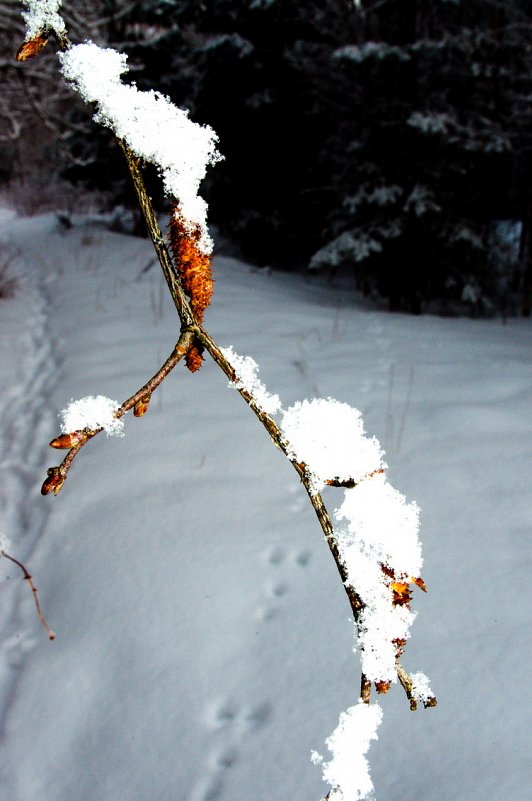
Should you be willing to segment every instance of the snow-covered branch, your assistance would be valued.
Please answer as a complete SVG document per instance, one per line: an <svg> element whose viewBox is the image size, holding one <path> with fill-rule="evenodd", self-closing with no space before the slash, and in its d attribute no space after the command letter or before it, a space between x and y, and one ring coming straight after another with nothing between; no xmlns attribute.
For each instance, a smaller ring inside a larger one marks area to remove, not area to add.
<svg viewBox="0 0 532 801"><path fill-rule="evenodd" d="M362 663L362 688L359 702L344 713L326 744L332 755L328 763L315 754L313 760L323 767L323 778L331 785L330 800L349 801L368 797L373 789L365 756L383 715L379 705L369 703L372 684L379 693L385 693L398 678L414 709L417 699L429 706L435 703L424 674L409 676L399 663L415 614L411 609L411 585L426 589L420 576L422 561L418 532L419 509L388 483L383 452L377 439L366 436L360 411L332 398L305 399L284 410L279 395L270 393L258 376L258 365L251 357L238 355L232 347L221 348L204 328L203 319L212 291L209 255L211 245L206 226L206 204L197 194L207 166L218 161L215 132L192 121L158 92L141 92L120 80L127 64L124 54L88 43L66 46L60 56L63 77L87 102L96 104L95 121L112 129L126 159L146 224L180 320L181 334L174 351L155 375L121 405L101 396L85 398L69 405L62 415L62 434L52 441L52 447L69 449L61 465L50 468L41 492L59 494L76 454L98 433L121 434L123 416L132 408L137 417L145 414L152 393L184 356L192 372L199 368L204 351L214 360L297 472L317 516L351 606ZM163 237L142 177L141 160L153 163L159 170L167 193L174 201L170 246ZM53 31L66 41L66 31L59 16L60 0L29 1L26 16L29 39ZM332 520L320 493L325 486L344 487L344 497Z"/></svg>

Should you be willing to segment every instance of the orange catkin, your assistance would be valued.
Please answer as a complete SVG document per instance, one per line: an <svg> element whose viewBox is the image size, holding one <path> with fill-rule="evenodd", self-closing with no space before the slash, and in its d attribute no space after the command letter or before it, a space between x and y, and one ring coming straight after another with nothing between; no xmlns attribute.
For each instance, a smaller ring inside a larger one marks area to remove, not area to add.
<svg viewBox="0 0 532 801"><path fill-rule="evenodd" d="M190 301L191 307L198 321L202 323L205 310L210 302L213 291L213 276L210 264L210 257L200 250L198 244L201 236L201 232L198 227L191 229L185 223L177 205L173 207L169 226L170 230L170 242L176 268L180 277L185 291ZM186 365L191 372L198 371L203 361L199 347L195 343L189 350L186 357Z"/></svg>

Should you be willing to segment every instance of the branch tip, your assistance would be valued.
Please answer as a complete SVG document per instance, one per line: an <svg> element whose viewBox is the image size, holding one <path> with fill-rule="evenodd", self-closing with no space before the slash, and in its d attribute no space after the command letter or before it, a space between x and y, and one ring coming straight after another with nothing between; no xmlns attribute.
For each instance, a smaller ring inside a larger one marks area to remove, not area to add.
<svg viewBox="0 0 532 801"><path fill-rule="evenodd" d="M47 476L48 476L43 483L41 489L41 495L47 495L53 492L55 496L60 492L66 478L66 473L63 472L61 467L48 467Z"/></svg>
<svg viewBox="0 0 532 801"><path fill-rule="evenodd" d="M18 50L15 57L18 62L24 62L38 55L45 47L48 41L48 35L43 32L41 33L23 43Z"/></svg>
<svg viewBox="0 0 532 801"><path fill-rule="evenodd" d="M40 621L47 633L49 641L54 641L56 636L49 626L42 612L39 601L38 592L31 575L23 563L10 555L3 549L0 550L0 555L17 565L21 570L23 574L23 579L28 582L32 592L37 614Z"/></svg>

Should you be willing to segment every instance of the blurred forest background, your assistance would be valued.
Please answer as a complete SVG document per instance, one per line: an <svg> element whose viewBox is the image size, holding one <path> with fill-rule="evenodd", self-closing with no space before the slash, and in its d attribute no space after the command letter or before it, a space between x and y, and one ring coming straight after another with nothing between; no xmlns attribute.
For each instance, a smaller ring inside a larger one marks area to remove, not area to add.
<svg viewBox="0 0 532 801"><path fill-rule="evenodd" d="M159 90L190 111L193 120L211 125L219 135L224 160L211 171L201 191L210 204L210 221L244 258L261 266L323 272L332 279L347 277L360 291L396 310L450 314L531 314L532 294L532 3L520 0L152 0L64 0L64 13L73 42L89 39L126 51L131 70L125 78L142 88ZM91 123L91 114L59 80L53 44L36 60L19 65L13 58L25 35L18 0L0 3L0 185L23 214L54 207L71 215L90 197L103 210L134 208L128 177L107 133ZM160 211L166 210L155 175L149 175L150 189ZM114 215L116 226L126 216Z"/></svg>

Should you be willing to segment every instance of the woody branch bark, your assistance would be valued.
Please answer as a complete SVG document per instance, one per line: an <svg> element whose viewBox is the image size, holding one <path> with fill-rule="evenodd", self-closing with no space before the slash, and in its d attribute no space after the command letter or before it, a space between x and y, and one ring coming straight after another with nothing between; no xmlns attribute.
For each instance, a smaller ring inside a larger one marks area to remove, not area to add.
<svg viewBox="0 0 532 801"><path fill-rule="evenodd" d="M232 382L236 382L237 377L233 368L216 343L201 324L201 317L187 297L187 293L175 269L165 240L161 233L141 172L141 160L135 156L125 142L119 140L119 144L126 159L153 245L182 325L182 333L175 351L155 376L134 395L122 404L115 413L117 419L136 404L145 402L155 387L160 384L179 360L199 344L213 359ZM364 604L354 588L349 584L347 572L328 512L321 496L313 491L312 478L305 465L295 460L291 455L291 450L279 427L244 387L237 387L240 394L265 428L273 442L279 447L292 464L305 488L319 521L348 597L354 617L357 623ZM81 434L59 467L50 469L48 478L43 487L43 492L58 492L75 457L81 448L102 429L74 433ZM412 681L398 662L397 669L401 683L412 703ZM369 703L371 683L363 674L360 697L365 703ZM61 49L69 48L70 44L66 35L57 37ZM328 483L339 486L354 486L354 482L338 482L333 479Z"/></svg>
<svg viewBox="0 0 532 801"><path fill-rule="evenodd" d="M117 409L114 416L118 419L132 409L136 412L135 416L142 416L147 408L151 395L189 350L193 342L194 336L193 330L185 326L172 353L157 372L138 390ZM104 430L102 427L91 430L86 430L54 439L50 444L52 447L59 448L68 447L69 451L59 466L48 468L48 476L41 488L41 494L46 495L52 492L57 495L61 488L76 456L88 441Z"/></svg>
<svg viewBox="0 0 532 801"><path fill-rule="evenodd" d="M174 273L174 269L165 240L162 235L151 201L147 193L140 167L140 160L134 157L123 141L119 143L127 162L140 205L144 215L150 237L158 257L161 268L181 321L206 350L230 381L236 382L237 376L233 368L215 341L196 319L179 279ZM348 578L346 569L341 559L331 520L321 495L312 494L310 478L304 466L288 456L288 445L277 423L265 412L248 391L242 387L237 390L266 430L273 442L287 457L300 477L315 511L345 587L354 615L358 614L363 604L356 592L345 584Z"/></svg>
<svg viewBox="0 0 532 801"><path fill-rule="evenodd" d="M231 382L235 382L237 377L233 368L215 341L197 320L185 294L179 279L175 274L174 267L145 186L140 167L140 160L134 157L131 152L123 142L119 142L127 162L140 205L144 215L150 237L160 262L161 268L180 318L194 337L210 355ZM239 393L266 430L274 444L283 452L298 474L315 512L334 560L352 610L356 623L364 604L357 592L349 583L347 570L342 560L330 516L321 495L313 493L310 477L305 466L289 456L289 445L276 422L267 414L245 388L237 387ZM397 667L399 679L409 698L411 709L415 710L416 706L412 702L412 681L403 667L398 663ZM371 682L362 674L360 697L366 704L370 702ZM331 485L346 486L346 483L330 481ZM352 481L348 486L356 486Z"/></svg>

